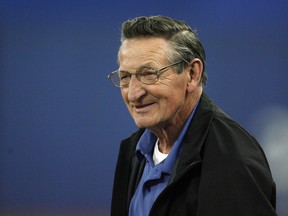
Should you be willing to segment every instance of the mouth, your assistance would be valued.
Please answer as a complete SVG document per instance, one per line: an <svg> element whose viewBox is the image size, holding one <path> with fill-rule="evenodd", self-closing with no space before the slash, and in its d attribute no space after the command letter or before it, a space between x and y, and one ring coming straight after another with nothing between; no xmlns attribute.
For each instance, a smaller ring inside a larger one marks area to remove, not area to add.
<svg viewBox="0 0 288 216"><path fill-rule="evenodd" d="M137 113L146 112L150 110L154 104L155 103L148 103L144 104L139 104L131 106L133 107L133 108Z"/></svg>

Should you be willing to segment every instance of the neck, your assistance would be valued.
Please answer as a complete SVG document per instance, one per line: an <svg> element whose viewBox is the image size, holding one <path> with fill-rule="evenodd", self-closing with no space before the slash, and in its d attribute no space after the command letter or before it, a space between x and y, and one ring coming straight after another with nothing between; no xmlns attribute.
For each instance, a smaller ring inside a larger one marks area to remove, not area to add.
<svg viewBox="0 0 288 216"><path fill-rule="evenodd" d="M152 128L151 131L157 136L159 140L158 144L159 148L159 151L165 154L168 154L172 148L180 133L185 123L198 101L201 96L202 92L202 87L199 87L194 94L188 95L186 99L187 102L183 104L183 105L178 111L175 115L175 117L171 121L166 123L164 126L156 128Z"/></svg>

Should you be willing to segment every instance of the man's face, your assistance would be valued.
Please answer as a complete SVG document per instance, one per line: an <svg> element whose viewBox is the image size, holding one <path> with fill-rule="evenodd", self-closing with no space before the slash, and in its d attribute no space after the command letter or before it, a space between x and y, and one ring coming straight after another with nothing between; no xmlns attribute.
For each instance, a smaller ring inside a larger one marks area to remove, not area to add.
<svg viewBox="0 0 288 216"><path fill-rule="evenodd" d="M187 107L187 84L191 79L188 70L184 70L182 73L178 74L175 67L169 67L166 72L161 75L159 79L155 84L149 85L143 83L138 80L135 75L132 75L129 86L121 88L121 93L124 101L137 126L141 128L158 129L164 128L169 124L174 124L179 123L179 119L187 117L191 111L190 107ZM140 68L147 67L154 69L158 69L171 63L167 61L167 55L169 51L169 43L164 39L154 37L156 38L145 38L129 39L123 42L119 52L119 70L134 73Z"/></svg>

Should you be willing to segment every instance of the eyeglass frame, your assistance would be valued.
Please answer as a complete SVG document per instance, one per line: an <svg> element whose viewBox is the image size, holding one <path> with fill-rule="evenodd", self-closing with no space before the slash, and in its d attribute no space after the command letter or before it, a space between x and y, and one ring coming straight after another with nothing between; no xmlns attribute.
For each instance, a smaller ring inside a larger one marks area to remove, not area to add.
<svg viewBox="0 0 288 216"><path fill-rule="evenodd" d="M137 71L134 73L126 72L130 75L130 79L128 83L123 85L120 84L121 81L120 78L119 79L119 84L117 84L114 82L113 81L113 76L118 75L118 77L120 77L119 74L119 69L110 73L108 76L108 77L111 81L114 86L119 87L128 87L131 79L132 74L133 75L135 75L138 80L144 84L148 85L152 85L156 83L159 79L161 74L162 74L167 71L164 71L170 67L174 66L183 62L189 64L186 60L182 59L182 60L176 62L160 68L158 69L153 69L155 74L156 76L157 74L156 80L151 83L146 83L141 80L141 75L139 71Z"/></svg>

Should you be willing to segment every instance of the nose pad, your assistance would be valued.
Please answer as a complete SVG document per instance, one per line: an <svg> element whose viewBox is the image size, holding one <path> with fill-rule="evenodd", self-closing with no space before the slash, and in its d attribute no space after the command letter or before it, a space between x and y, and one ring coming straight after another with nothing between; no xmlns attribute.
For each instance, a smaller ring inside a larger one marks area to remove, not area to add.
<svg viewBox="0 0 288 216"><path fill-rule="evenodd" d="M128 99L130 102L134 102L138 100L147 93L146 92L145 88L143 88L143 84L140 80L139 81L135 75L132 75L130 81L128 88Z"/></svg>

